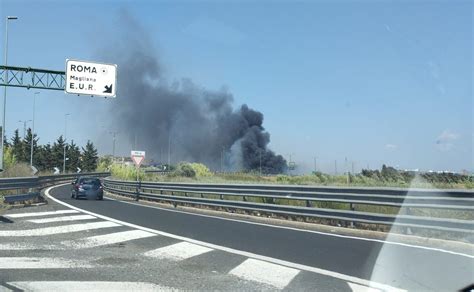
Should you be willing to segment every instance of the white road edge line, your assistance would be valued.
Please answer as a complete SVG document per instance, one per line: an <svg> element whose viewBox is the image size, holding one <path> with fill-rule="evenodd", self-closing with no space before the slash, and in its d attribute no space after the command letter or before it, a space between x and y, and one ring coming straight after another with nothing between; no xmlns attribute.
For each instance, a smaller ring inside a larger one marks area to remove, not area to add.
<svg viewBox="0 0 474 292"><path fill-rule="evenodd" d="M391 241L387 241L376 239L353 236L337 234L329 233L320 231L308 230L291 227L274 225L265 223L252 222L243 220L227 218L209 215L199 214L194 213L180 210L174 210L155 206L143 205L138 203L122 201L112 198L108 197L104 197L104 199L110 200L122 203L161 210L170 212L181 213L197 216L212 218L221 220L232 221L236 222L269 227L290 230L302 232L311 233L330 236L335 237L351 239L367 241L377 242L385 244L389 244L407 247L417 248L422 249L446 253L470 258L474 259L474 255L466 254L443 249L416 245L398 242Z"/></svg>
<svg viewBox="0 0 474 292"><path fill-rule="evenodd" d="M352 276L339 273L305 265L295 263L283 260L273 258L252 253L205 242L153 229L130 223L95 213L79 208L64 202L51 196L49 191L53 188L69 184L62 184L46 188L45 193L46 197L62 205L81 212L95 216L99 218L120 224L126 226L154 233L160 235L192 243L210 248L243 256L289 267L297 269L316 273L363 285L388 291L406 291L406 290L379 283L373 282L369 280L359 278Z"/></svg>

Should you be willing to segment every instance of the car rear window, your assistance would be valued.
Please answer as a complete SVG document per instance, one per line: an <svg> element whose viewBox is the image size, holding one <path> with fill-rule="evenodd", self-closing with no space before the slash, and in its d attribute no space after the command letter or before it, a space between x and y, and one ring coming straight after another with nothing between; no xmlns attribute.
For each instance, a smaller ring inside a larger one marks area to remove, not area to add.
<svg viewBox="0 0 474 292"><path fill-rule="evenodd" d="M84 179L83 182L84 184L99 185L100 185L100 180L98 179Z"/></svg>

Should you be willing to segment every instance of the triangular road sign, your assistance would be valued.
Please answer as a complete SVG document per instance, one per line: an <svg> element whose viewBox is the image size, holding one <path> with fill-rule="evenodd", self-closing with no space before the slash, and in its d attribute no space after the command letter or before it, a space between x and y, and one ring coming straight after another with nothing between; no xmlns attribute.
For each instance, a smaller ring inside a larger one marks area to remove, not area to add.
<svg viewBox="0 0 474 292"><path fill-rule="evenodd" d="M133 156L131 157L136 166L136 167L140 167L141 163L143 162L145 157L143 156Z"/></svg>

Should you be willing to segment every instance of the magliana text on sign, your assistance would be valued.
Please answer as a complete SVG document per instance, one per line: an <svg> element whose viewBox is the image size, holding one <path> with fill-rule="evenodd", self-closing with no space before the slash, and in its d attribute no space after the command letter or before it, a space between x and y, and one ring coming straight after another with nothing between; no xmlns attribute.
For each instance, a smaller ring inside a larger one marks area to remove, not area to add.
<svg viewBox="0 0 474 292"><path fill-rule="evenodd" d="M73 94L80 94L109 97L116 97L116 82L117 66L113 64L108 64L71 60L66 60L66 83L65 92Z"/></svg>

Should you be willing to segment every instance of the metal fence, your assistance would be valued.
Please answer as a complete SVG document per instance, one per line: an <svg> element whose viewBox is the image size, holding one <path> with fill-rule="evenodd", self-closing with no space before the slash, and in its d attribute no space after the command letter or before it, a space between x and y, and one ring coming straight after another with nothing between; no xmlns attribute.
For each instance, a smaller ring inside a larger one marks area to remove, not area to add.
<svg viewBox="0 0 474 292"><path fill-rule="evenodd" d="M175 205L180 204L197 205L221 208L231 211L240 210L290 216L307 217L342 221L350 224L357 223L375 224L469 233L473 233L474 227L474 222L464 217L454 218L456 214L471 214L474 209L474 195L473 190L439 190L384 188L351 188L275 185L221 184L174 183L122 181L105 178L103 187L109 192L130 197L171 203ZM399 214L387 214L355 210L356 205L395 207ZM441 210L441 215L447 211L451 214L448 218L441 216L433 217L414 214L417 209L434 211ZM336 204L339 208L333 208Z"/></svg>
<svg viewBox="0 0 474 292"><path fill-rule="evenodd" d="M39 189L62 182L72 180L80 176L86 176L105 177L111 174L106 172L102 172L100 173L81 173L69 174L55 175L31 177L3 178L0 179L0 192L16 192L17 194L4 195L4 203L10 203L19 202L36 199L40 194Z"/></svg>

